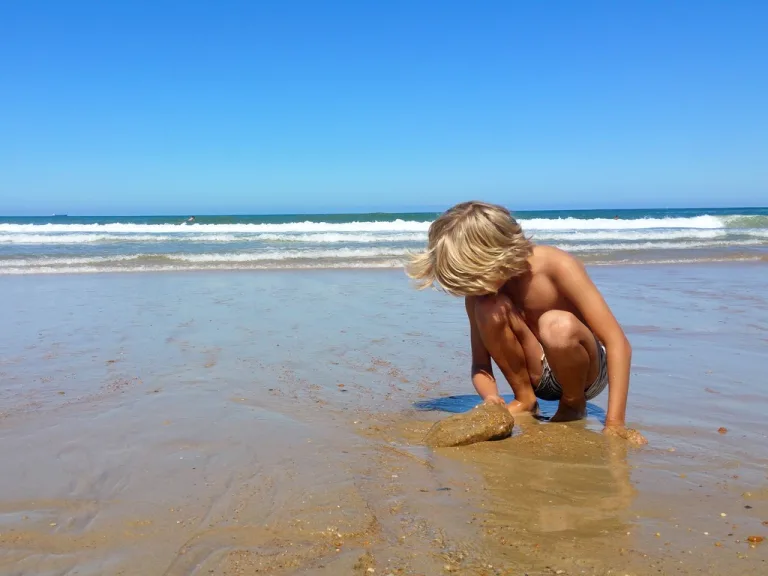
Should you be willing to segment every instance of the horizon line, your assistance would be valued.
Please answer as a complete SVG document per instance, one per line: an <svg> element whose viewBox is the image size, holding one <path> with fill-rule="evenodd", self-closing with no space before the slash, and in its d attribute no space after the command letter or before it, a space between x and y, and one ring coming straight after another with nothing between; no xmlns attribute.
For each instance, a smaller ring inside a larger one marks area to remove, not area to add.
<svg viewBox="0 0 768 576"><path fill-rule="evenodd" d="M170 218L209 217L254 217L277 216L340 216L373 215L432 214L444 212L448 208L431 208L422 207L415 209L358 211L304 212L255 212L209 213L201 212L179 213L159 213L109 214L105 213L97 214L78 213L20 214L14 215L0 214L0 218L76 218L120 217L131 218L152 217L159 218L166 217ZM667 210L735 210L742 209L753 210L768 209L768 206L752 205L736 205L732 206L708 206L646 207L620 208L616 207L596 208L550 208L511 210L512 213L552 212L607 212Z"/></svg>

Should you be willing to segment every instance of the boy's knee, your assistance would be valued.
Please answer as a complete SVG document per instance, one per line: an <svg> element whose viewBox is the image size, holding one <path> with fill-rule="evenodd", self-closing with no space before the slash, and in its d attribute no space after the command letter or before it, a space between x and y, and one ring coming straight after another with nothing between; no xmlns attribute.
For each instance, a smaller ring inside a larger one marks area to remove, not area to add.
<svg viewBox="0 0 768 576"><path fill-rule="evenodd" d="M550 311L543 314L538 321L539 334L541 342L546 348L553 349L568 349L579 346L581 324L577 318L569 312L561 311Z"/></svg>
<svg viewBox="0 0 768 576"><path fill-rule="evenodd" d="M479 328L486 330L499 330L509 325L511 314L514 308L509 298L503 295L490 295L477 297L474 304L475 308L475 315Z"/></svg>

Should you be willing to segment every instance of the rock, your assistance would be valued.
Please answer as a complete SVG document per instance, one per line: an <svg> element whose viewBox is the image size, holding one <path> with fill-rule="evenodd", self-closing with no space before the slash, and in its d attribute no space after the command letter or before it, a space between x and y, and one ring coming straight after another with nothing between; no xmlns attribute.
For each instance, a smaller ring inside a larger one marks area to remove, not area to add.
<svg viewBox="0 0 768 576"><path fill-rule="evenodd" d="M481 404L468 412L452 416L435 423L427 433L424 439L426 445L433 447L442 447L461 446L483 441L505 439L511 435L514 424L514 419L505 406L498 404Z"/></svg>

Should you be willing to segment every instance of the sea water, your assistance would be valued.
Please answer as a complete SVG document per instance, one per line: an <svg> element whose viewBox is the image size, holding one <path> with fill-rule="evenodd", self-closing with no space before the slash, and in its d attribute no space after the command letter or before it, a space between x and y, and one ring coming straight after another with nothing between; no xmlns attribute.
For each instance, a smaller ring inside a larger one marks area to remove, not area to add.
<svg viewBox="0 0 768 576"><path fill-rule="evenodd" d="M34 217L0 217L0 274L184 270L217 269L401 267L408 255L425 247L428 228L437 213L375 213L351 214L231 216L195 215L194 221L188 223L189 215L177 216L90 217L68 216ZM768 208L603 210L515 212L515 216L534 242L558 246L593 264L630 263L674 263L768 259Z"/></svg>

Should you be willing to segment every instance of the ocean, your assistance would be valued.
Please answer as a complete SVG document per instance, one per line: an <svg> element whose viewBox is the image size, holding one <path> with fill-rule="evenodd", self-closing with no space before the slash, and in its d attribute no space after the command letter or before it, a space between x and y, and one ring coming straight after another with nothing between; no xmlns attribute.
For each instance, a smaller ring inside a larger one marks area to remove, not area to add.
<svg viewBox="0 0 768 576"><path fill-rule="evenodd" d="M108 217L55 216L47 217L0 217L0 274L82 273L148 271L295 268L369 268L402 266L408 254L425 247L428 227L437 213L376 213L356 214L233 216L195 216L195 223L186 223L188 216ZM537 243L554 245L574 253L590 264L675 263L768 260L768 208L733 208L727 209L581 210L515 212L525 231Z"/></svg>

